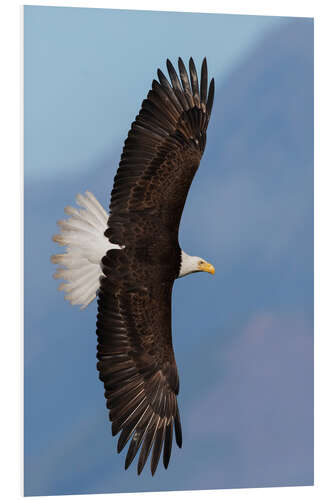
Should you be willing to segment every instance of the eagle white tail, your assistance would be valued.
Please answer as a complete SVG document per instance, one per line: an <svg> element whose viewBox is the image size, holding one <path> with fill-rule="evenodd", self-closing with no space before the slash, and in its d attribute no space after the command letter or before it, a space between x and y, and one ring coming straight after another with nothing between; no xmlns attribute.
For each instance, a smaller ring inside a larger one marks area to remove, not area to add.
<svg viewBox="0 0 333 500"><path fill-rule="evenodd" d="M108 215L92 193L86 190L85 195L78 194L75 201L82 209L67 206L64 210L66 214L70 215L69 219L57 221L60 228L60 234L53 236L53 240L62 246L67 246L66 253L51 256L51 262L61 265L53 275L55 279L62 279L67 281L60 284L58 289L65 291L65 298L73 305L80 305L82 310L96 297L96 293L99 287L99 279L102 274L100 263L102 258L109 249L115 248L120 249L119 245L113 244L103 235L107 225Z"/></svg>

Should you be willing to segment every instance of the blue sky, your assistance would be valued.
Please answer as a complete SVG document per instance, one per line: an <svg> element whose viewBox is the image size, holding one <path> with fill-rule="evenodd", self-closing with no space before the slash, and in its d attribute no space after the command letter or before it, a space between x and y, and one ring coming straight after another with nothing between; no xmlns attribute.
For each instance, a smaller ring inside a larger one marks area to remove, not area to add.
<svg viewBox="0 0 333 500"><path fill-rule="evenodd" d="M29 97L25 102L25 160L29 167L29 176L36 178L54 177L70 169L79 173L89 170L96 159L120 149L129 127L138 111L138 107L144 98L158 67L165 67L166 57L176 61L179 55L187 59L194 54L200 60L207 55L211 74L225 77L238 59L244 56L258 39L268 30L285 22L278 18L247 16L129 11L96 9L45 7L25 7L25 95Z"/></svg>
<svg viewBox="0 0 333 500"><path fill-rule="evenodd" d="M312 484L313 476L313 20L247 16L159 13L86 9L25 7L25 494L33 495L198 489ZM201 274L190 276L176 283L173 300L173 330L175 353L180 375L180 407L185 442L181 451L174 447L168 471L159 466L153 479L147 470L138 479L135 468L123 471L124 453L116 455L116 441L111 435L101 384L96 373L95 303L83 312L69 306L58 291L49 257L58 250L51 240L65 205L73 203L76 193L90 188L106 208L123 141L158 68L165 68L166 56L175 61L178 55L198 61L207 56L210 74L216 78L216 95L205 154L192 186L182 220L180 242L185 251L208 258L217 267L214 277Z"/></svg>

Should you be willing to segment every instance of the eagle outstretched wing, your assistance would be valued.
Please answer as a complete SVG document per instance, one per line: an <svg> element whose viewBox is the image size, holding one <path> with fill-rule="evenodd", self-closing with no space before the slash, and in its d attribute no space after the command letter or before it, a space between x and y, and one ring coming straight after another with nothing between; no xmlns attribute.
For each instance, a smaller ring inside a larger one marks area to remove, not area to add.
<svg viewBox="0 0 333 500"><path fill-rule="evenodd" d="M157 70L159 81L153 80L152 87L143 103L140 111L132 125L125 142L118 170L114 180L110 206L109 229L104 235L112 237L112 242L125 244L131 236L124 224L124 217L131 214L152 215L159 218L160 224L174 230L177 235L181 216L189 189L200 162L206 143L206 132L210 117L214 95L214 79L211 80L207 98L207 85L208 79L206 58L202 62L200 85L193 59L189 61L190 79L183 62L180 57L178 61L180 81L171 62L167 59L167 67L171 81L171 85L161 70ZM149 227L146 232L150 232Z"/></svg>
<svg viewBox="0 0 333 500"><path fill-rule="evenodd" d="M105 396L114 435L121 431L118 443L118 453L122 450L132 436L126 457L125 468L129 466L142 444L138 462L138 474L142 471L152 446L151 472L154 474L159 460L162 447L164 442L163 460L164 466L168 466L171 450L173 429L174 427L177 445L181 448L182 440L181 427L176 397L179 388L178 375L172 347L171 332L171 292L172 284L160 284L153 287L138 287L131 289L117 287L107 278L102 278L101 289L98 299L99 304L97 322L98 348L98 369L105 388Z"/></svg>
<svg viewBox="0 0 333 500"><path fill-rule="evenodd" d="M179 223L189 188L205 148L206 134L214 96L214 79L210 84L207 98L207 68L206 59L202 62L200 86L192 57L189 64L190 79L181 58L179 62L180 81L170 61L166 61L172 85L158 69L159 83L154 80L150 92L133 124L126 140L112 191L108 224L105 236L113 243L121 246L121 250L110 249L102 259L102 276L98 298L97 335L98 339L98 369L104 385L113 435L121 431L118 443L119 453L130 440L125 463L127 469L141 446L137 471L140 475L152 448L151 471L154 475L163 446L163 464L168 467L174 431L178 447L182 444L181 426L176 396L180 387L171 336L171 298L174 279L178 277L181 253L178 241Z"/></svg>

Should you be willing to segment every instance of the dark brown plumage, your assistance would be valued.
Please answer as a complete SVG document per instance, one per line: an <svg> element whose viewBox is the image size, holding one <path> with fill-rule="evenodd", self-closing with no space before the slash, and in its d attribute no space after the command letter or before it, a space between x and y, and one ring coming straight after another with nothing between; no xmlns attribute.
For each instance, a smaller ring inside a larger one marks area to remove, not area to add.
<svg viewBox="0 0 333 500"><path fill-rule="evenodd" d="M190 79L182 60L178 61L180 78L168 59L167 64L171 85L162 72L158 70L159 83L155 79L140 111L132 125L125 143L111 196L110 213L105 234L111 242L124 246L123 250L109 250L102 260L102 269L105 276L101 278L98 299L97 334L98 338L98 369L104 385L113 435L119 433L118 452L130 441L125 463L126 469L139 452L138 473L140 474L151 451L151 473L155 472L161 453L165 469L169 463L174 432L177 445L182 446L181 426L176 396L179 389L178 374L172 345L171 322L171 299L173 282L179 276L181 253L178 241L178 229L187 194L205 148L207 128L211 112L214 92L214 80L211 80L207 97L207 68L206 59L202 62L200 85L192 57L189 63Z"/></svg>

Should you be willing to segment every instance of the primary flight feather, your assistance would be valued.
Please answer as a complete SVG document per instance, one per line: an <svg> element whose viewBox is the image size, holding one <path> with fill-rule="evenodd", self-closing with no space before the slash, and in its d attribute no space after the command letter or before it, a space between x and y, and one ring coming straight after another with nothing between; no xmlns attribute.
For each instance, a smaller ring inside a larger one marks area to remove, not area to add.
<svg viewBox="0 0 333 500"><path fill-rule="evenodd" d="M67 246L66 253L52 256L52 261L60 266L54 276L66 281L58 287L65 291L67 300L84 308L97 296L98 305L97 324L97 368L104 387L113 435L119 434L118 453L129 443L125 463L127 469L140 449L137 468L140 475L151 451L151 474L155 471L162 453L164 467L168 468L174 432L176 442L181 448L182 434L177 399L179 381L172 343L171 320L171 296L175 279L200 270L214 273L214 267L203 259L186 254L179 246L178 238L179 224L190 185L199 165L206 143L206 133L211 113L214 95L214 79L212 79L207 93L208 79L206 58L202 62L200 83L192 57L189 62L189 76L181 57L178 63L180 79L169 59L167 65L170 81L158 69L158 81L153 80L152 87L128 133L113 187L108 215L90 191L76 197L79 208L66 207L65 212L71 217L58 223L62 231L52 238L61 245Z"/></svg>

